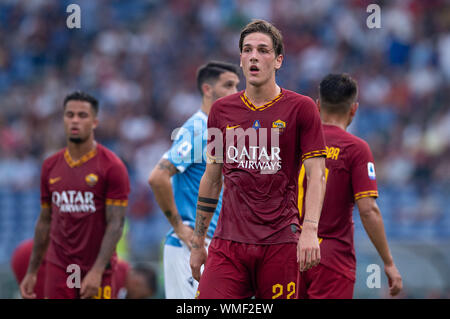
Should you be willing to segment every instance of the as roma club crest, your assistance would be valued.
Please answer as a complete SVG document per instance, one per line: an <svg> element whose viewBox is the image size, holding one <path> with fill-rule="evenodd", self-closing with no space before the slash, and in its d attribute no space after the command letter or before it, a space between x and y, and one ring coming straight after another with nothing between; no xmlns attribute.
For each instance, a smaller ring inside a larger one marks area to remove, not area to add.
<svg viewBox="0 0 450 319"><path fill-rule="evenodd" d="M286 122L283 121L279 119L278 120L273 122L272 124L272 128L275 129L277 129L278 133L278 134L282 134L284 130L286 127Z"/></svg>
<svg viewBox="0 0 450 319"><path fill-rule="evenodd" d="M92 173L88 175L85 178L86 183L90 186L93 187L98 181L98 176Z"/></svg>

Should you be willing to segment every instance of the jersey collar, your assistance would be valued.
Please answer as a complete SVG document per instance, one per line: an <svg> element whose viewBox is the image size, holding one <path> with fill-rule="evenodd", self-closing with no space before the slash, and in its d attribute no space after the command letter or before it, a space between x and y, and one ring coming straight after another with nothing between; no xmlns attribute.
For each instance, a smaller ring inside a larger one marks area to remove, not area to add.
<svg viewBox="0 0 450 319"><path fill-rule="evenodd" d="M67 147L64 153L64 157L68 165L72 168L81 166L83 164L92 158L97 154L97 144L93 149L84 155L78 160L73 160L69 153L68 149Z"/></svg>
<svg viewBox="0 0 450 319"><path fill-rule="evenodd" d="M263 105L259 106L255 106L248 98L245 94L245 89L243 92L241 96L240 95L241 99L245 105L253 111L262 111L268 108L273 105L282 98L283 94L283 90L284 89L280 88L280 92L275 98L268 102Z"/></svg>

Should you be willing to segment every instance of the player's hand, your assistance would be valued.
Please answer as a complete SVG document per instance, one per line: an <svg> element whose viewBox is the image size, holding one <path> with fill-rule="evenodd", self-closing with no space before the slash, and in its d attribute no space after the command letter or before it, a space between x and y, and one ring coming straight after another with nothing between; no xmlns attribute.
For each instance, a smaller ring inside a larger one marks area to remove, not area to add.
<svg viewBox="0 0 450 319"><path fill-rule="evenodd" d="M38 275L34 274L27 273L22 281L20 285L20 292L23 298L26 299L34 299L36 298L36 294L34 292L34 288L37 280L37 276Z"/></svg>
<svg viewBox="0 0 450 319"><path fill-rule="evenodd" d="M300 267L300 271L306 271L320 263L320 248L318 239L317 235L317 231L306 227L303 227L298 243L297 248L297 261Z"/></svg>
<svg viewBox="0 0 450 319"><path fill-rule="evenodd" d="M190 251L192 248L191 242L192 240L193 232L194 230L190 227L180 222L180 225L175 229L174 227L174 230L179 239L183 241L187 246Z"/></svg>
<svg viewBox="0 0 450 319"><path fill-rule="evenodd" d="M402 282L402 278L397 268L393 262L391 265L385 265L384 267L385 273L388 279L389 288L389 292L391 296L396 296L401 291L403 287Z"/></svg>
<svg viewBox="0 0 450 319"><path fill-rule="evenodd" d="M94 269L91 269L83 279L81 283L80 294L80 298L83 299L91 298L97 295L98 293L99 287L101 286L102 272Z"/></svg>
<svg viewBox="0 0 450 319"><path fill-rule="evenodd" d="M207 251L205 245L200 245L192 244L192 246L190 258L190 264L193 278L199 282L200 281L201 271L201 266L205 264L207 257Z"/></svg>

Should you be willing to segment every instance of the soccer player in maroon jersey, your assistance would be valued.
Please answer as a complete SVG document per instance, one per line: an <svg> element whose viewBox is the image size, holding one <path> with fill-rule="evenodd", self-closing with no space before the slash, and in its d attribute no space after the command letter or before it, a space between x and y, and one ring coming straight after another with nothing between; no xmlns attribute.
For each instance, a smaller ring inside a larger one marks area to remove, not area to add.
<svg viewBox="0 0 450 319"><path fill-rule="evenodd" d="M24 298L34 298L33 288L36 282L38 269L45 254L47 266L44 293L46 298L110 298L114 296L113 271L116 261L116 245L122 233L125 212L127 207L129 190L129 180L126 167L114 153L95 141L94 130L98 123L98 102L94 97L82 92L74 92L64 99L64 127L67 139L67 147L45 160L42 166L41 183L41 212L35 228L34 245L27 273L20 286L21 293ZM81 286L72 288L68 283L69 270L76 269L77 265L81 271Z"/></svg>
<svg viewBox="0 0 450 319"><path fill-rule="evenodd" d="M217 132L216 138L209 141L207 153L210 159L200 183L195 226L190 260L193 276L199 283L197 298L247 298L253 296L257 298L295 298L296 279L299 266L303 271L319 263L320 255L317 231L325 188L325 146L320 118L316 105L310 98L279 87L275 79L275 73L281 67L283 59L283 46L281 33L271 24L262 20L255 20L247 25L241 32L239 47L241 54L240 62L246 81L246 90L218 99L213 105L208 118L208 133ZM299 213L297 207L298 175L303 161L310 186L306 195L306 222L299 236ZM215 234L207 252L204 246L205 236L222 187L222 173L224 177L223 202ZM204 271L200 277L200 268L205 263Z"/></svg>
<svg viewBox="0 0 450 319"><path fill-rule="evenodd" d="M402 289L402 278L394 263L385 234L382 216L376 202L378 195L373 157L367 142L347 132L346 128L350 125L358 107L357 96L357 82L347 74L330 74L321 81L319 89L319 100L317 101L320 111L327 148L326 168L327 186L318 232L321 249L321 260L318 266L308 271L299 273L298 290L299 298L318 299L337 299L342 298L349 299L353 297L356 267L356 260L353 240L354 228L352 216L353 207L356 202L364 228L384 263L384 269L387 276L391 295L396 296ZM299 209L302 213L302 199L303 189L306 185L303 168L299 176Z"/></svg>
<svg viewBox="0 0 450 319"><path fill-rule="evenodd" d="M144 265L138 265L132 268L127 261L118 258L115 271L113 278L116 289L116 298L123 299L144 299L152 297L156 292L156 274L152 268ZM22 241L14 251L11 260L11 267L19 285L25 276L29 262L33 247L33 239ZM37 274L36 284L33 291L36 295L36 299L45 299L44 290L46 262L44 257Z"/></svg>

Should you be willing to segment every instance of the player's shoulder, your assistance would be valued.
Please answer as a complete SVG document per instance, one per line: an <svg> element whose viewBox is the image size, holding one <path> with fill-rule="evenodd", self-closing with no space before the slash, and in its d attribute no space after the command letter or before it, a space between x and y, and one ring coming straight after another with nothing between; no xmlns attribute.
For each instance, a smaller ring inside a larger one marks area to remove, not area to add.
<svg viewBox="0 0 450 319"><path fill-rule="evenodd" d="M356 157L361 156L361 154L364 158L367 154L371 154L371 150L369 144L363 139L349 132L343 130L343 137L346 141L351 154Z"/></svg>
<svg viewBox="0 0 450 319"><path fill-rule="evenodd" d="M242 90L237 92L220 98L216 100L217 105L218 104L222 104L233 103L241 101L241 97L244 93L244 90Z"/></svg>
<svg viewBox="0 0 450 319"><path fill-rule="evenodd" d="M189 118L182 124L181 128L179 128L174 140L176 142L180 141L180 138L183 137L183 142L187 131L190 135L190 139L197 136L202 136L203 131L206 130L207 126L208 116L203 111L199 110L196 113L192 114L190 118Z"/></svg>
<svg viewBox="0 0 450 319"><path fill-rule="evenodd" d="M354 146L360 149L364 149L365 150L369 149L370 151L370 147L368 143L363 139L355 135L350 133L351 132L345 132L347 133L350 140L352 141Z"/></svg>
<svg viewBox="0 0 450 319"><path fill-rule="evenodd" d="M316 107L316 105L314 101L311 97L286 89L283 88L282 91L285 101L294 106L301 107Z"/></svg>
<svg viewBox="0 0 450 319"><path fill-rule="evenodd" d="M350 153L357 154L355 153L360 153L364 151L370 150L368 143L363 139L335 125L323 124L322 126L327 145L331 145L338 146L341 148L345 148L349 149Z"/></svg>
<svg viewBox="0 0 450 319"><path fill-rule="evenodd" d="M367 165L367 162L372 162L372 166L374 161L373 157L372 152L368 143L363 139L348 132L349 139L351 139L351 143L348 148L348 152L353 163L356 165L362 164Z"/></svg>
<svg viewBox="0 0 450 319"><path fill-rule="evenodd" d="M242 100L241 97L244 93L244 90L241 90L241 91L222 97L216 100L213 104L211 110L214 109L227 108L231 105L236 104L240 104Z"/></svg>
<svg viewBox="0 0 450 319"><path fill-rule="evenodd" d="M201 121L203 124L203 122L207 122L208 117L203 111L199 110L193 114L183 123L182 127L187 128L192 128L197 124L195 123Z"/></svg>
<svg viewBox="0 0 450 319"><path fill-rule="evenodd" d="M43 166L46 167L53 167L57 161L65 157L64 156L64 155L66 148L64 148L60 150L47 157L43 162Z"/></svg>
<svg viewBox="0 0 450 319"><path fill-rule="evenodd" d="M123 162L114 152L103 145L99 143L97 143L97 149L98 155L100 160L104 166L104 167L120 165L118 166L125 166Z"/></svg>
<svg viewBox="0 0 450 319"><path fill-rule="evenodd" d="M201 110L199 110L193 114L193 115L187 120L192 122L198 120L206 121L208 116L206 116L208 115Z"/></svg>

